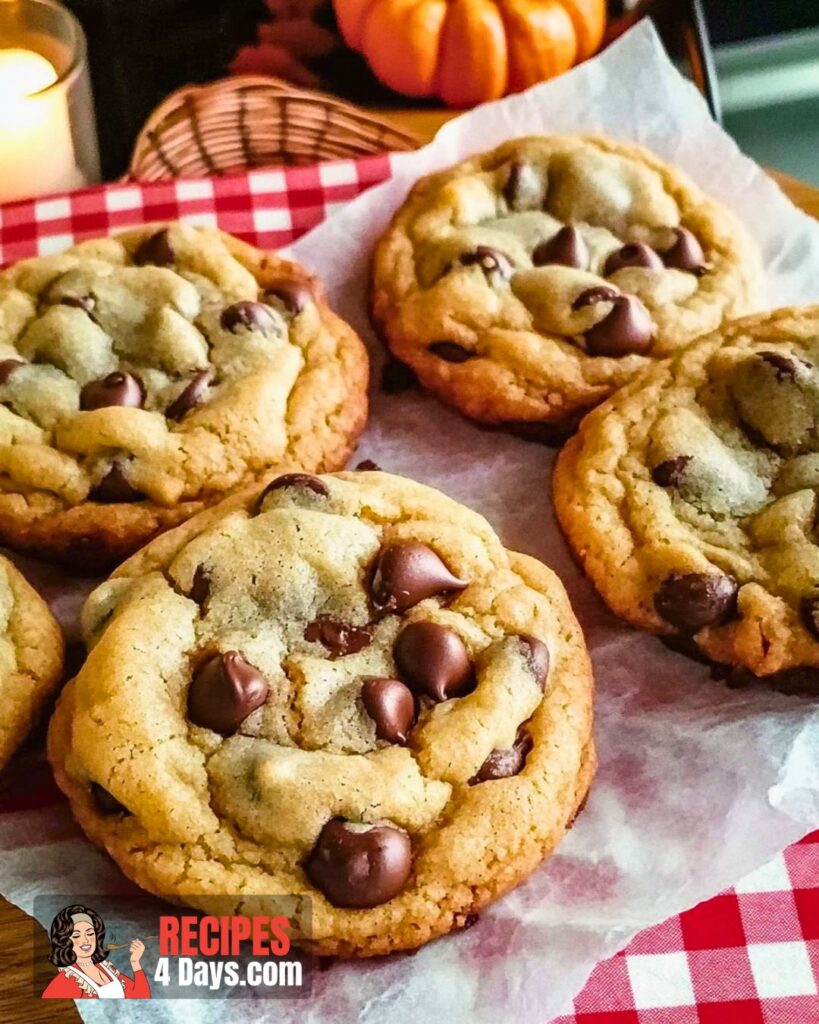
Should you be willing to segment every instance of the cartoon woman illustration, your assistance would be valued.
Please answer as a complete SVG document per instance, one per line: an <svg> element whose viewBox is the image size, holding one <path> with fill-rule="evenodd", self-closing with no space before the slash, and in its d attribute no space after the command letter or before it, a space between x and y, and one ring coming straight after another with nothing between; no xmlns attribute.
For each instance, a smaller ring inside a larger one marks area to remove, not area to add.
<svg viewBox="0 0 819 1024"><path fill-rule="evenodd" d="M105 946L105 925L100 915L91 908L81 905L71 905L64 908L55 916L50 929L52 952L48 958L58 969L58 973L45 989L41 998L56 998L129 999L150 998L150 990L147 978L140 964L145 945L137 938L130 942L130 961L134 977L123 974L106 959L109 951Z"/></svg>

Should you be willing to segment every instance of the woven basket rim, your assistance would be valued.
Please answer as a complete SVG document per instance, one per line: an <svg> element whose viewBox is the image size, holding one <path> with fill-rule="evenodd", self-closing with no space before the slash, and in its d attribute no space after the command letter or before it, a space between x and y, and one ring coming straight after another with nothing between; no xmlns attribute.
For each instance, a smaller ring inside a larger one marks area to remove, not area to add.
<svg viewBox="0 0 819 1024"><path fill-rule="evenodd" d="M149 160L158 161L168 166L162 155L161 139L165 137L177 140L186 120L191 124L191 142L203 157L203 163L208 164L207 150L199 136L197 120L191 117L191 112L218 102L220 97L243 93L253 100L254 96L277 99L286 104L304 104L304 113L311 108L324 109L328 121L347 130L351 133L350 157L359 157L354 136L360 132L358 142L364 141L368 129L384 142L384 151L417 149L421 144L420 138L361 107L322 91L300 87L274 76L248 74L225 77L205 84L192 83L176 89L156 107L137 136L128 169L122 181L140 181L140 170ZM230 110L221 111L211 108L207 114L221 130L229 130Z"/></svg>

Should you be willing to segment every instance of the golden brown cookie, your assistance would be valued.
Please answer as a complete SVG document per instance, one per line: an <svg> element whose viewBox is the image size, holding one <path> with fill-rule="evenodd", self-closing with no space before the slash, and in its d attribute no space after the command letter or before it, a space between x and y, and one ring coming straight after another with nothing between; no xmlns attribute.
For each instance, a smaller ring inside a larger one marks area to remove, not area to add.
<svg viewBox="0 0 819 1024"><path fill-rule="evenodd" d="M683 173L634 144L600 137L548 136L517 139L419 181L395 216L375 253L372 292L373 317L393 354L412 368L424 386L474 420L545 438L570 431L581 415L646 366L730 318L765 306L761 258L754 243L732 213L701 192Z"/></svg>
<svg viewBox="0 0 819 1024"><path fill-rule="evenodd" d="M177 524L238 486L262 479L283 464L317 471L342 467L366 421L368 362L360 338L327 308L319 284L303 269L216 230L168 223L79 244L63 254L22 261L0 275L0 541L91 570L120 560L160 531Z"/></svg>
<svg viewBox="0 0 819 1024"><path fill-rule="evenodd" d="M0 771L4 768L16 750L31 731L62 679L64 645L62 632L45 602L10 561L0 556L0 699L4 708L0 723Z"/></svg>
<svg viewBox="0 0 819 1024"><path fill-rule="evenodd" d="M468 916L525 878L554 848L575 815L594 774L591 667L580 630L558 577L531 557L508 552L483 518L428 487L380 472L311 476L279 477L265 490L234 497L152 542L90 596L82 618L91 649L87 663L65 690L49 731L49 753L57 778L86 834L110 853L129 877L154 893L202 907L212 895L241 894L245 910L252 896L292 894L312 897L312 949L321 953L361 957L415 947L466 922Z"/></svg>
<svg viewBox="0 0 819 1024"><path fill-rule="evenodd" d="M734 668L736 682L760 675L779 687L819 692L819 547L816 529L819 482L819 306L781 310L727 324L668 361L647 370L587 417L557 460L553 484L555 505L562 528L594 584L614 612L633 624L668 637L688 651Z"/></svg>

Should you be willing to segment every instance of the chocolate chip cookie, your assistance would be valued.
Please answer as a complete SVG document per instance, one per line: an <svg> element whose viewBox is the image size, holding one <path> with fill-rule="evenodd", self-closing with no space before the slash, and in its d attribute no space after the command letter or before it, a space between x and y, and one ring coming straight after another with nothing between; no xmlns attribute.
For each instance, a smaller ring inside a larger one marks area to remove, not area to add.
<svg viewBox="0 0 819 1024"><path fill-rule="evenodd" d="M64 646L62 632L45 602L8 559L0 557L0 699L4 708L0 720L0 771L4 768L14 753L30 732L59 684L62 675Z"/></svg>
<svg viewBox="0 0 819 1024"><path fill-rule="evenodd" d="M412 368L424 386L474 420L547 439L570 432L583 412L603 400L639 370L728 319L765 307L760 255L744 228L729 211L705 195L682 173L636 145L604 138L555 136L518 139L418 182L375 251L372 314L394 356Z"/></svg>
<svg viewBox="0 0 819 1024"><path fill-rule="evenodd" d="M555 505L562 528L598 590L615 613L638 626L664 635L689 652L733 668L732 677L739 682L756 675L784 688L819 690L819 538L816 524L819 483L819 306L785 309L728 324L667 361L647 370L586 418L557 461L553 482Z"/></svg>
<svg viewBox="0 0 819 1024"><path fill-rule="evenodd" d="M204 513L158 538L117 570L88 600L82 619L91 654L77 677L65 690L49 731L49 756L83 830L110 853L129 877L153 892L202 907L213 894L267 895L288 894L312 897L312 948L320 953L365 956L412 948L468 922L468 916L524 878L550 853L573 818L593 776L592 677L582 635L557 576L533 558L506 551L483 518L428 487L377 471L321 476L289 474Z"/></svg>
<svg viewBox="0 0 819 1024"><path fill-rule="evenodd" d="M279 465L330 471L344 464L365 422L368 363L360 338L326 307L319 285L303 269L215 230L167 223L83 243L62 254L23 261L0 274L0 542L93 569L118 561L162 530L180 522L237 487L263 478Z"/></svg>

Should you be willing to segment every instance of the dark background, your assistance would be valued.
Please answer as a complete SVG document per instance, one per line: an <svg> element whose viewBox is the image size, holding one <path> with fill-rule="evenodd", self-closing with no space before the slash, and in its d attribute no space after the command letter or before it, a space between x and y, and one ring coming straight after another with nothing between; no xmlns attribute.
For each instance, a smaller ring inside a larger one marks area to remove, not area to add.
<svg viewBox="0 0 819 1024"><path fill-rule="evenodd" d="M179 86L191 82L203 82L223 76L238 48L255 40L257 24L269 17L264 0L65 0L82 21L89 41L90 63L97 113L103 177L109 179L120 176L127 166L134 139L151 111L165 96ZM712 41L717 44L755 38L819 25L819 0L704 0ZM325 87L360 103L407 105L408 101L388 92L374 80L360 57L342 49L316 68ZM328 26L333 26L332 7L328 0L315 19ZM622 3L612 0L612 13L616 15Z"/></svg>

